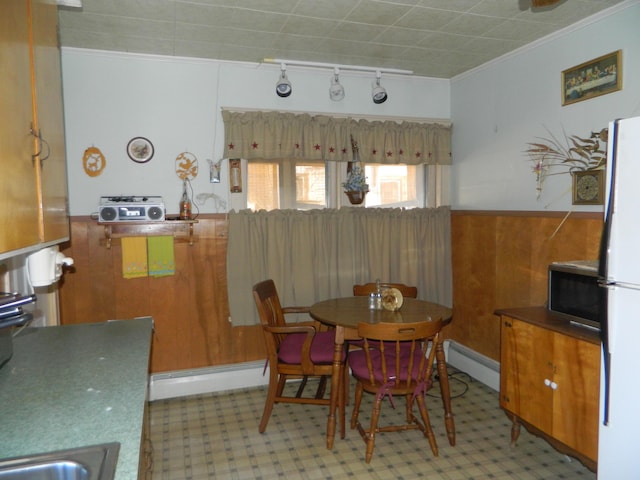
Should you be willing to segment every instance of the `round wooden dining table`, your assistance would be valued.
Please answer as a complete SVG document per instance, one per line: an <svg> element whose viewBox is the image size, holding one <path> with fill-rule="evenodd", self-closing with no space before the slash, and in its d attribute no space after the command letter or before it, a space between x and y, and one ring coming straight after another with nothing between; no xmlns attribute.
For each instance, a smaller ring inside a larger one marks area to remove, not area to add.
<svg viewBox="0 0 640 480"><path fill-rule="evenodd" d="M345 341L359 339L357 332L357 327L360 322L373 323L387 322L396 323L409 323L442 319L444 325L450 323L452 316L452 310L447 307L427 301L410 298L404 298L401 309L394 311L369 309L369 298L364 296L347 297L330 299L316 303L310 309L310 314L312 318L324 324L335 327L335 345L332 377L330 409L327 427L327 448L332 450L335 436L336 424L336 411L339 400L338 396L341 390L342 355ZM442 338L436 345L436 361L442 400L445 414L445 426L450 444L455 446L455 428L451 404L450 390Z"/></svg>

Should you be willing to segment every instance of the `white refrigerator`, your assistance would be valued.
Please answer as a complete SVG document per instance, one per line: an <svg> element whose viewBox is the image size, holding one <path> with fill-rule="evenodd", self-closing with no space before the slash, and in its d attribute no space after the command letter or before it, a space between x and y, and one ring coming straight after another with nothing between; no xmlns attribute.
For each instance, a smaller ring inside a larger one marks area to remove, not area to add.
<svg viewBox="0 0 640 480"><path fill-rule="evenodd" d="M601 318L602 358L600 401L600 420L598 444L598 480L640 479L640 202L640 117L612 121L609 128L605 204L605 221L600 250L600 291L605 307Z"/></svg>

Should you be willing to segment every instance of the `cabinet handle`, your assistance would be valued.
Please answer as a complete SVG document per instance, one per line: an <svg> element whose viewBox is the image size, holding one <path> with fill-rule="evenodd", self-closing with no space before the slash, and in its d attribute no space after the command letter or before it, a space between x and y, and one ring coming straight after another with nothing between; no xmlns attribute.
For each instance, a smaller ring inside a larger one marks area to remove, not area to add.
<svg viewBox="0 0 640 480"><path fill-rule="evenodd" d="M36 158L39 157L41 162L43 162L49 158L50 154L50 147L48 143L42 136L40 131L35 131L32 126L30 130L31 135L37 139L39 143L38 151L32 155L34 162ZM46 155L42 155L43 149L44 151L43 147L46 147Z"/></svg>
<svg viewBox="0 0 640 480"><path fill-rule="evenodd" d="M544 381L545 386L549 387L551 385L551 381L550 380L545 378Z"/></svg>
<svg viewBox="0 0 640 480"><path fill-rule="evenodd" d="M556 390L558 386L556 382L550 380L545 378L544 381L545 386L550 387L552 390Z"/></svg>

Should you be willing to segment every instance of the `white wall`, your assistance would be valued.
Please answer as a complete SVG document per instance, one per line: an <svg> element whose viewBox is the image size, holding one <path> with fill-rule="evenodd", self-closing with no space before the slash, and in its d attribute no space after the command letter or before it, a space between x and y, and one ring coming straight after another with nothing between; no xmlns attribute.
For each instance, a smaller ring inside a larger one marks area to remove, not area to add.
<svg viewBox="0 0 640 480"><path fill-rule="evenodd" d="M373 104L371 97L372 74L342 71L339 77L347 92L342 102L332 102L327 95L333 70L287 67L287 74L293 86L293 94L284 100L275 94L275 85L280 73L279 65L248 64L63 48L62 53L63 82L71 216L88 215L96 211L100 195L159 195L164 198L168 215L177 213L182 183L175 174L175 157L186 150L199 159L200 174L193 182L194 194L213 193L223 198L228 206L232 205L229 192L227 165L224 161L220 184L210 184L207 159L219 160L222 156L224 135L220 107L272 110L441 119L450 119L450 89L448 80L382 74L382 82L389 94L389 101L380 105ZM147 164L136 164L127 157L126 146L129 140L137 135L150 139L155 147L154 157ZM99 148L106 157L107 167L100 176L90 177L84 173L82 158L86 149L92 146ZM212 200L199 207L202 213L218 213Z"/></svg>
<svg viewBox="0 0 640 480"><path fill-rule="evenodd" d="M454 209L507 210L602 211L602 206L571 206L571 176L566 174L547 177L541 198L536 200L536 181L526 154L527 143L537 141L536 137L549 137L546 128L559 137L563 137L563 129L570 135L586 136L605 127L614 118L640 115L640 3L634 1L621 4L593 23L587 22L522 50L453 79L451 83L453 134L452 205ZM561 102L561 71L619 49L622 49L623 87L621 91L562 107Z"/></svg>
<svg viewBox="0 0 640 480"><path fill-rule="evenodd" d="M228 190L228 170L224 161L220 184L209 183L207 159L220 160L224 135L220 107L362 115L451 119L453 123L452 205L454 209L601 211L601 206L571 206L570 175L558 175L547 178L541 198L536 200L535 177L525 151L528 143L548 135L546 129L561 137L563 129L569 134L584 135L604 128L612 118L640 115L640 3L634 0L610 9L607 15L581 24L451 80L385 75L382 82L391 96L385 104L375 106L370 99L372 74L342 71L340 77L347 93L342 103L329 101L328 90L332 71L288 66L287 72L294 89L290 97L282 100L273 93L280 66L141 55L65 48L62 52L63 80L71 215L87 215L96 211L100 195L162 195L169 214L177 213L181 184L174 171L175 156L187 150L199 158L200 173L193 183L195 193L216 193L231 208L234 204ZM623 90L563 107L561 103L560 71L618 49L623 51ZM134 136L147 136L155 146L155 156L148 164L136 164L126 156L126 143ZM90 145L102 149L108 164L102 175L92 178L83 173L82 154ZM202 213L217 213L217 206L211 201L200 207Z"/></svg>

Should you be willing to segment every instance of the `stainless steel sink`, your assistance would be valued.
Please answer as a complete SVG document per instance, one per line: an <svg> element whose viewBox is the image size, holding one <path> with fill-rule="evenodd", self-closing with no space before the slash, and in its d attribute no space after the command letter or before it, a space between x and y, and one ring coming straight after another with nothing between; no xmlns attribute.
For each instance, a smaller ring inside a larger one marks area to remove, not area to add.
<svg viewBox="0 0 640 480"><path fill-rule="evenodd" d="M72 449L0 460L0 480L113 480L120 446L119 442L103 444Z"/></svg>

